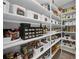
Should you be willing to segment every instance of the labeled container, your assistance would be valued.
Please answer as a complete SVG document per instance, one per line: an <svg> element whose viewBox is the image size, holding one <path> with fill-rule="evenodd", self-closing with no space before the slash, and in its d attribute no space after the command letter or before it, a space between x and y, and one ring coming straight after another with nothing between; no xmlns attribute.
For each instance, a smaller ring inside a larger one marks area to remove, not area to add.
<svg viewBox="0 0 79 59"><path fill-rule="evenodd" d="M49 18L50 17L48 17L44 15L43 16L42 14L41 21L50 22L51 22Z"/></svg>
<svg viewBox="0 0 79 59"><path fill-rule="evenodd" d="M40 20L41 19L41 15L40 14L30 10L27 10L27 14L26 15L28 18Z"/></svg>
<svg viewBox="0 0 79 59"><path fill-rule="evenodd" d="M23 7L15 4L11 4L10 7L10 12L14 14L19 15L26 16L26 9Z"/></svg>

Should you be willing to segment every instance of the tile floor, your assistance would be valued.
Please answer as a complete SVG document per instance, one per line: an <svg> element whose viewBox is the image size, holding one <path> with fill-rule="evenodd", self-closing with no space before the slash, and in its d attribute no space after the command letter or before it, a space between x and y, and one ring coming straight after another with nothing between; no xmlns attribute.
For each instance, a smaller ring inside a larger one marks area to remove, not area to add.
<svg viewBox="0 0 79 59"><path fill-rule="evenodd" d="M61 51L56 52L58 53L51 59L77 59L74 57L76 56L72 54L65 51L62 51L62 54Z"/></svg>
<svg viewBox="0 0 79 59"><path fill-rule="evenodd" d="M58 59L77 59L74 57L76 56L72 54L67 52L63 51L60 55Z"/></svg>

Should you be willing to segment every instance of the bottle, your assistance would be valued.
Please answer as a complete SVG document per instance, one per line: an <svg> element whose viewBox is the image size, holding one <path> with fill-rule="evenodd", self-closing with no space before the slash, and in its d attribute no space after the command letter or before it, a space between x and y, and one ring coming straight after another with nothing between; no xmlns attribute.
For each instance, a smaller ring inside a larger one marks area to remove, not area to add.
<svg viewBox="0 0 79 59"><path fill-rule="evenodd" d="M46 34L48 28L47 28L45 24L44 29L44 34Z"/></svg>
<svg viewBox="0 0 79 59"><path fill-rule="evenodd" d="M18 40L20 34L19 33L19 29L16 29L16 36Z"/></svg>
<svg viewBox="0 0 79 59"><path fill-rule="evenodd" d="M22 55L18 52L16 52L15 55L16 59L23 59Z"/></svg>
<svg viewBox="0 0 79 59"><path fill-rule="evenodd" d="M27 54L26 56L25 54L24 59L29 59Z"/></svg>

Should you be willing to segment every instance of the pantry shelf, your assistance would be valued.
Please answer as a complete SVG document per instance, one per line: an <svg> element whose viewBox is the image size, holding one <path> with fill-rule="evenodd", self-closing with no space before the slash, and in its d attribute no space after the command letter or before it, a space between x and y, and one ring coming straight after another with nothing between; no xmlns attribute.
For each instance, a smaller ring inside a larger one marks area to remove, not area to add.
<svg viewBox="0 0 79 59"><path fill-rule="evenodd" d="M51 24L52 27L61 27L61 24Z"/></svg>
<svg viewBox="0 0 79 59"><path fill-rule="evenodd" d="M62 48L61 49L70 53L75 54L75 49L70 48L72 49L69 48L69 47L62 46Z"/></svg>
<svg viewBox="0 0 79 59"><path fill-rule="evenodd" d="M75 29L76 25L76 10L75 5L73 6L67 6L67 7L64 5L68 4L66 5L70 4L71 1L64 1L60 2L62 1L44 0L3 0L3 8L4 6L3 15L3 21L4 25L3 30L3 53L4 51L3 56L4 56L3 58L8 55L9 55L10 52L12 52L14 58L22 59L24 59L22 58L27 59L26 57L30 58L31 59L54 59L54 56L60 53L61 55L62 51L63 50L69 52L73 54L75 54L76 50L76 43L75 45L76 41L75 37L76 31ZM67 13L62 13L62 12L66 12ZM11 57L13 56L8 56ZM16 58L15 56L16 54ZM7 56L6 58L8 58Z"/></svg>
<svg viewBox="0 0 79 59"><path fill-rule="evenodd" d="M52 19L58 20L56 21L61 21L59 16L57 16L53 14L52 13L52 17L51 15Z"/></svg>
<svg viewBox="0 0 79 59"><path fill-rule="evenodd" d="M77 18L72 18L68 19L63 19L63 21L69 21L67 22L72 21L73 21Z"/></svg>
<svg viewBox="0 0 79 59"><path fill-rule="evenodd" d="M3 50L4 49L12 47L19 45L21 45L32 41L41 39L55 34L61 33L62 32L58 32L52 31L53 32L48 32L48 33L43 35L43 36L38 37L25 40L19 39L19 41L14 42L16 43L12 42L14 43L4 44Z"/></svg>
<svg viewBox="0 0 79 59"><path fill-rule="evenodd" d="M65 47L71 49L75 49L75 45L74 47L70 47L66 45L63 45L62 43L62 47Z"/></svg>
<svg viewBox="0 0 79 59"><path fill-rule="evenodd" d="M77 40L69 39L62 38L62 40L66 40L74 42L72 41L76 41Z"/></svg>
<svg viewBox="0 0 79 59"><path fill-rule="evenodd" d="M31 59L36 59L46 52L46 51L57 43L61 40L60 37L58 40L57 38L55 42L52 42L54 43L49 46L43 51L39 53L33 55L35 56Z"/></svg>
<svg viewBox="0 0 79 59"><path fill-rule="evenodd" d="M57 39L55 39L55 43L52 44L51 47L53 46L61 40L61 38Z"/></svg>
<svg viewBox="0 0 79 59"><path fill-rule="evenodd" d="M51 58L53 58L57 52L58 52L60 48L57 48L52 55Z"/></svg>
<svg viewBox="0 0 79 59"><path fill-rule="evenodd" d="M70 32L64 31L64 33L75 34L77 32Z"/></svg>
<svg viewBox="0 0 79 59"><path fill-rule="evenodd" d="M38 3L43 4L49 4L50 6L50 1L48 0L42 0L44 1L40 0L36 0ZM51 3L51 9L55 10L59 12L61 12L57 9L59 8L53 3Z"/></svg>
<svg viewBox="0 0 79 59"><path fill-rule="evenodd" d="M46 16L50 17L50 13L51 14L53 13L47 10L47 9L40 5L41 4L34 0L24 0L20 1L16 0L7 0L10 2L14 4L20 5L21 6L25 8L36 12L40 14L42 14ZM61 19L60 18L54 15L51 16L56 19L57 20ZM52 4L52 8L53 7L57 9L57 7L56 6ZM31 5L30 6L30 4L31 4Z"/></svg>
<svg viewBox="0 0 79 59"><path fill-rule="evenodd" d="M49 17L50 15L50 11L49 11L40 5L37 1L33 0L19 0L21 1L15 0L7 0L10 2L14 4L20 5L21 6L27 9L34 11L38 13L43 14Z"/></svg>
<svg viewBox="0 0 79 59"><path fill-rule="evenodd" d="M19 23L41 23L46 24L50 24L50 22L41 21L41 20L34 19L24 16L14 14L10 13L4 13L3 16L4 14L3 18L4 20L2 21L6 22L10 22Z"/></svg>
<svg viewBox="0 0 79 59"><path fill-rule="evenodd" d="M62 25L62 27L69 26L76 26L76 24L71 24L73 25Z"/></svg>

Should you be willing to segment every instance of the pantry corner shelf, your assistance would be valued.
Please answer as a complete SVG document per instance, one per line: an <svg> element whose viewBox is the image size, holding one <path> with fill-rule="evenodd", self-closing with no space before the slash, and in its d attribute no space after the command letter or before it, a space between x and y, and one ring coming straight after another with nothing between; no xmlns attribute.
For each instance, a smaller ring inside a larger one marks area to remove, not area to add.
<svg viewBox="0 0 79 59"><path fill-rule="evenodd" d="M65 51L69 52L73 54L75 54L76 51L74 51L76 50L71 47L65 46L63 44L61 49Z"/></svg>
<svg viewBox="0 0 79 59"><path fill-rule="evenodd" d="M61 21L59 16L57 16L53 14L52 17L52 19L54 19L58 21Z"/></svg>
<svg viewBox="0 0 79 59"><path fill-rule="evenodd" d="M4 49L12 47L19 45L21 45L32 41L44 38L55 34L59 33L61 32L57 32L53 31L52 32L48 32L48 33L43 35L43 36L38 37L25 40L19 39L21 40L14 42L16 43L12 42L14 43L5 44L3 48Z"/></svg>
<svg viewBox="0 0 79 59"><path fill-rule="evenodd" d="M71 24L73 25L62 25L62 27L69 26L76 26L76 24Z"/></svg>
<svg viewBox="0 0 79 59"><path fill-rule="evenodd" d="M7 0L10 2L14 4L20 5L21 6L27 9L31 10L40 14L42 14L46 16L50 17L50 14L53 14L51 12L42 6L40 5L41 4L34 0L20 0L22 1L14 0ZM56 16L52 15L52 17L53 17L58 20L60 19Z"/></svg>
<svg viewBox="0 0 79 59"><path fill-rule="evenodd" d="M73 32L63 31L64 33L75 34L77 32Z"/></svg>
<svg viewBox="0 0 79 59"><path fill-rule="evenodd" d="M77 18L70 18L66 19L63 19L63 21L69 21L67 22L75 20Z"/></svg>
<svg viewBox="0 0 79 59"><path fill-rule="evenodd" d="M75 41L77 40L70 39L62 38L62 40L66 40L74 42Z"/></svg>
<svg viewBox="0 0 79 59"><path fill-rule="evenodd" d="M62 43L62 47L65 47L70 49L74 49L75 51L75 47L70 47L66 45L63 45Z"/></svg>
<svg viewBox="0 0 79 59"><path fill-rule="evenodd" d="M36 19L34 19L24 16L14 14L10 13L3 13L4 16L3 17L4 21L3 19L4 22L8 22L21 23L39 23L50 24L50 22L47 22Z"/></svg>
<svg viewBox="0 0 79 59"><path fill-rule="evenodd" d="M61 40L60 38L58 39L56 39L55 42L48 47L43 51L34 55L35 56L31 59L36 59L46 52L46 51L57 43ZM55 56L55 53L54 54Z"/></svg>
<svg viewBox="0 0 79 59"><path fill-rule="evenodd" d="M51 58L53 58L57 52L58 52L60 48L57 48L52 55Z"/></svg>

